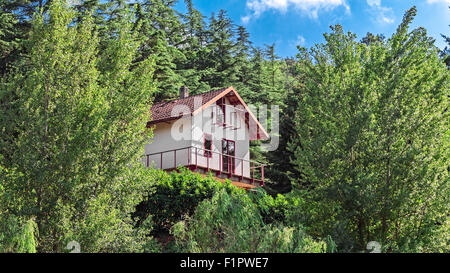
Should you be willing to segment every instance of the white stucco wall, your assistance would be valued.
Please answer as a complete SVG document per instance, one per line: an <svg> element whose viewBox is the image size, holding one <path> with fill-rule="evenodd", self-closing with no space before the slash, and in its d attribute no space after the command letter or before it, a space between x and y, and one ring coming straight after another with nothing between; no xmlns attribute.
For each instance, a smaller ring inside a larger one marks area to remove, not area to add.
<svg viewBox="0 0 450 273"><path fill-rule="evenodd" d="M162 122L155 125L153 132L154 136L148 145L146 143L145 150L145 155L152 154L148 158L149 164L157 168L161 168L161 152L166 152L162 154L162 168L167 169L187 165L188 161L188 150L182 148L191 147L191 130L192 126L190 117L168 122ZM175 163L175 152L171 151L177 149L184 149L176 151L176 166ZM145 164L146 164L147 158L144 158Z"/></svg>

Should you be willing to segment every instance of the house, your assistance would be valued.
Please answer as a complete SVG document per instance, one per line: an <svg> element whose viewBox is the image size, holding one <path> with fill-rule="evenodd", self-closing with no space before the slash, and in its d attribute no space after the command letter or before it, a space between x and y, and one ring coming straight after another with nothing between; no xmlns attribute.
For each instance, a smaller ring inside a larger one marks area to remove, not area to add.
<svg viewBox="0 0 450 273"><path fill-rule="evenodd" d="M144 161L147 167L152 166L157 169L174 170L181 166L185 166L191 170L204 174L211 173L220 180L227 178L231 180L233 184L246 189L264 185L264 165L250 160L250 141L268 139L269 135L233 87L226 88L190 96L187 87L181 87L178 99L153 103L151 110L151 120L147 123L147 127L153 127L154 137L150 143L146 145Z"/></svg>

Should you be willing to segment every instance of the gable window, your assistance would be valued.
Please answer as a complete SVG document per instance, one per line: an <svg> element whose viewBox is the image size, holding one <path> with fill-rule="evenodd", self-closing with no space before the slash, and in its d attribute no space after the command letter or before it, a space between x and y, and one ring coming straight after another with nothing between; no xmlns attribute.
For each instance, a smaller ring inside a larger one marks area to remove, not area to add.
<svg viewBox="0 0 450 273"><path fill-rule="evenodd" d="M235 128L240 128L240 114L238 112L234 112L230 114L231 122L231 126L233 126Z"/></svg>
<svg viewBox="0 0 450 273"><path fill-rule="evenodd" d="M204 156L208 157L212 157L212 136L209 134L204 134Z"/></svg>
<svg viewBox="0 0 450 273"><path fill-rule="evenodd" d="M226 109L225 102L223 98L222 98L217 101L216 113L216 121L217 123L222 125L226 123L226 118L225 120L226 114Z"/></svg>

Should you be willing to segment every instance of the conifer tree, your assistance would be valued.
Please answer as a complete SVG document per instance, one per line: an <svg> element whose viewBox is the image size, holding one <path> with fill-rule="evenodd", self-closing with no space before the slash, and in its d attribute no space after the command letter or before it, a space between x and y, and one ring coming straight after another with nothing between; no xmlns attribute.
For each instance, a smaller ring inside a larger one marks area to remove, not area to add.
<svg viewBox="0 0 450 273"><path fill-rule="evenodd" d="M16 15L9 10L6 4L8 2L5 0L1 0L0 3L0 78L6 73L8 68L15 58L17 57L16 52L19 46L19 41L22 36L19 30L19 22Z"/></svg>
<svg viewBox="0 0 450 273"><path fill-rule="evenodd" d="M188 12L185 14L181 14L183 25L183 34L184 40L179 46L185 58L177 60L177 67L185 85L189 87L192 94L210 91L211 88L209 84L203 80L204 75L208 74L208 68L205 63L208 58L208 49L206 46L208 42L207 24L204 20L204 16L195 8L191 0L184 0Z"/></svg>
<svg viewBox="0 0 450 273"><path fill-rule="evenodd" d="M249 83L251 79L251 67L250 58L252 43L249 38L250 36L246 29L242 26L238 26L236 32L236 54L234 58L234 62L233 66L235 67L237 77L235 81L231 84L238 89L240 94L245 98L250 91L249 88Z"/></svg>
<svg viewBox="0 0 450 273"><path fill-rule="evenodd" d="M176 63L185 58L179 49L175 46L181 42L181 37L180 32L181 24L173 9L174 1L161 0L153 1L143 1L137 5L136 15L137 17L135 30L138 32L142 41L140 49L141 59L153 58L154 62L154 76L156 87L155 99L159 100L176 96L178 92L178 88L182 85L182 78L177 70Z"/></svg>
<svg viewBox="0 0 450 273"><path fill-rule="evenodd" d="M217 18L213 13L210 19L208 30L208 42L207 46L208 50L207 59L204 60L209 73L204 76L204 80L212 87L224 87L236 80L236 74L235 67L233 67L233 59L235 52L235 46L233 40L234 34L233 25L231 19L227 16L226 11L220 10L218 13Z"/></svg>
<svg viewBox="0 0 450 273"><path fill-rule="evenodd" d="M267 97L270 98L269 104L273 104L281 106L283 102L284 80L281 69L282 61L279 61L280 57L276 55L275 50L275 44L270 45L266 45L265 54L268 59L268 64L267 68L268 72L267 71L268 76L267 89L264 91L267 92Z"/></svg>

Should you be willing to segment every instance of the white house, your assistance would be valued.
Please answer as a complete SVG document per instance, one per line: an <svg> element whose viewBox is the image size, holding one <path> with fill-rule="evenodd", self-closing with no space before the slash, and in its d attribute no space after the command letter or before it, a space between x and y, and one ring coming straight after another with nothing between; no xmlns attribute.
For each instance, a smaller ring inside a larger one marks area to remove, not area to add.
<svg viewBox="0 0 450 273"><path fill-rule="evenodd" d="M269 135L259 122L233 87L211 91L206 93L190 96L187 87L181 87L179 99L154 103L151 108L151 120L147 123L148 127L154 127L154 137L150 143L146 145L144 158L146 166L167 170L174 170L181 166L185 166L191 170L201 173L212 172L218 179L229 178L235 185L245 188L253 188L264 184L264 165L250 160L250 153L249 149L250 141L268 139Z"/></svg>

